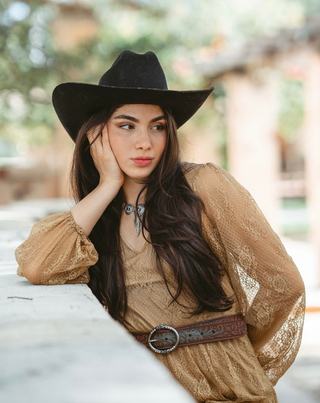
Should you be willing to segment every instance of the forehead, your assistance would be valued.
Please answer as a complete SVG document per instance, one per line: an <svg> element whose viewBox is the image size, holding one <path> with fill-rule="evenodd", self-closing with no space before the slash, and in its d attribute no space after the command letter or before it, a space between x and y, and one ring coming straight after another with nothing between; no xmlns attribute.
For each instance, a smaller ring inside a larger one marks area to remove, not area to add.
<svg viewBox="0 0 320 403"><path fill-rule="evenodd" d="M161 107L157 105L149 104L126 104L116 109L112 116L114 116L113 117L117 115L122 114L133 116L150 116L155 117L163 115L163 111Z"/></svg>

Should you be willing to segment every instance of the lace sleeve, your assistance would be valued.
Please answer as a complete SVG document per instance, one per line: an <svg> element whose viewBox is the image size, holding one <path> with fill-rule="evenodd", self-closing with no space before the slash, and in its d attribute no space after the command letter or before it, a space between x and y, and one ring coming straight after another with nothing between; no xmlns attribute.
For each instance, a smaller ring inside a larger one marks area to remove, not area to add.
<svg viewBox="0 0 320 403"><path fill-rule="evenodd" d="M205 209L204 230L210 233L208 238L213 248L217 251L217 239L219 239L228 271L235 293L236 297L239 302L248 325L248 334L259 361L272 383L275 384L293 362L300 346L305 310L305 291L302 279L294 263L287 253L279 238L273 231L248 191L241 186L230 174L212 164L208 164L199 168L197 176L194 182L195 190L203 201Z"/></svg>
<svg viewBox="0 0 320 403"><path fill-rule="evenodd" d="M27 240L18 247L15 252L16 259L19 265L17 274L25 277L34 284L50 285L54 284L89 283L89 275L88 268L97 262L98 255L91 241L85 236L81 227L76 224L70 211L63 213L52 215L35 224Z"/></svg>

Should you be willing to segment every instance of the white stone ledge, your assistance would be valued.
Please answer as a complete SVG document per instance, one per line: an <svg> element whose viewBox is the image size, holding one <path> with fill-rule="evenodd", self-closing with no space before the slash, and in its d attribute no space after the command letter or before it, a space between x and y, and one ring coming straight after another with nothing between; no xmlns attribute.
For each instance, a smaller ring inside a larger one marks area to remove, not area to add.
<svg viewBox="0 0 320 403"><path fill-rule="evenodd" d="M2 275L0 282L0 403L102 403L190 403L194 401L190 396L174 379L164 366L144 347L140 345L127 333L123 327L108 315L86 285L40 286L34 286L25 279L12 275Z"/></svg>

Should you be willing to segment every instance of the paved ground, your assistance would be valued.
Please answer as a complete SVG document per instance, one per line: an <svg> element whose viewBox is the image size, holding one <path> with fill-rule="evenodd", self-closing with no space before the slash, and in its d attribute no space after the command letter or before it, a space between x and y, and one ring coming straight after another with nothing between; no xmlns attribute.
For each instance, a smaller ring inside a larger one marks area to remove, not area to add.
<svg viewBox="0 0 320 403"><path fill-rule="evenodd" d="M320 402L320 339L319 335L320 329L320 290L319 285L320 277L318 261L314 248L308 243L285 238L283 240L289 254L293 257L301 273L305 283L307 292L307 309L302 344L297 358L292 366L280 381L277 390L280 403L284 403L288 402L293 403L316 403Z"/></svg>
<svg viewBox="0 0 320 403"><path fill-rule="evenodd" d="M320 275L317 271L317 258L314 248L308 243L285 238L283 241L289 253L293 258L300 270L307 289L307 305L309 309L307 313L302 344L299 354L294 364L279 382L276 388L280 403L320 403L320 304ZM16 265L14 258L14 250L28 235L33 224L41 218L53 213L66 210L70 208L71 203L63 200L50 200L46 201L38 201L15 203L9 206L0 206L0 274L15 273Z"/></svg>

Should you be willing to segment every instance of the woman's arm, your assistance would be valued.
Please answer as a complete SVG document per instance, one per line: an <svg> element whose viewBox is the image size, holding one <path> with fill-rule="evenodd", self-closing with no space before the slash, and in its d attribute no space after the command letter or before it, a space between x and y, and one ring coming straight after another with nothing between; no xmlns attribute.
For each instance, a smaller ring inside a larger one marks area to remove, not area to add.
<svg viewBox="0 0 320 403"><path fill-rule="evenodd" d="M83 229L84 233L88 236L104 211L120 190L124 180L124 175L119 166L110 146L107 125L105 125L102 131L102 135L99 135L100 128L96 127L88 133L88 139L91 145L90 152L100 176L100 181L98 187L78 203L70 210L77 224Z"/></svg>
<svg viewBox="0 0 320 403"><path fill-rule="evenodd" d="M52 215L40 221L34 225L27 240L18 247L15 252L16 259L19 265L17 274L25 277L33 284L51 285L55 284L76 283L89 283L89 275L88 268L96 263L98 259L98 254L90 240L85 235L81 227L75 222L71 213L67 212Z"/></svg>
<svg viewBox="0 0 320 403"><path fill-rule="evenodd" d="M214 250L217 246L217 235L222 247L226 253L227 269L236 295L248 326L248 334L260 363L273 383L285 372L292 363L300 347L305 309L305 290L301 276L290 256L289 257L279 238L274 232L263 215L250 194L227 172L211 164L199 168L198 176L195 182L196 191L205 204L204 227L205 235Z"/></svg>
<svg viewBox="0 0 320 403"><path fill-rule="evenodd" d="M19 265L18 274L24 276L31 282L37 284L88 283L89 279L88 268L96 263L98 259L98 255L92 243L87 237L109 204L117 194L123 182L123 174L118 165L109 144L108 132L105 126L101 136L97 127L87 134L91 147L91 154L96 167L100 175L100 183L94 190L69 211L61 214L53 215L35 224L27 240L17 248L15 255Z"/></svg>

